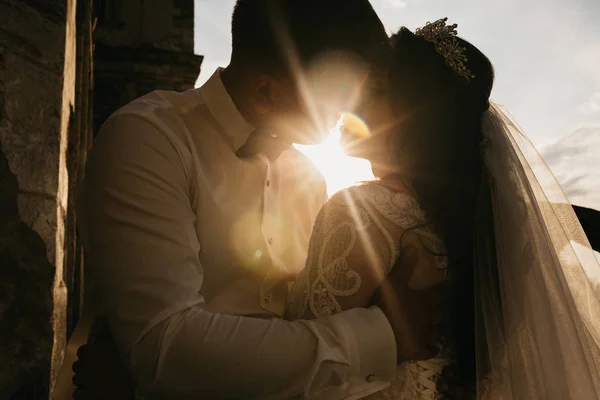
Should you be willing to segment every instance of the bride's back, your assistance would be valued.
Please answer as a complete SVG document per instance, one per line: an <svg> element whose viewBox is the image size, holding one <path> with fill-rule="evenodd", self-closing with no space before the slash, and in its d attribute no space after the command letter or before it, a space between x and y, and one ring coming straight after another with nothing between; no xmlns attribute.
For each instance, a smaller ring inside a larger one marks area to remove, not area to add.
<svg viewBox="0 0 600 400"><path fill-rule="evenodd" d="M396 180L388 180L363 183L336 193L324 206L317 217L311 238L306 266L293 285L289 295L286 315L287 319L311 319L326 316L352 308L367 308L374 294L395 265L400 253L409 246L417 250L419 255L408 284L411 289L425 289L437 286L445 280L448 264L443 243L437 234L435 227L421 208L408 184ZM432 398L437 394L436 383L444 368L450 361L451 348L441 348L437 358L424 361L404 363L398 366L396 379L386 388L367 398L378 399L409 399ZM382 388L375 385L378 391Z"/></svg>
<svg viewBox="0 0 600 400"><path fill-rule="evenodd" d="M489 99L494 79L494 72L490 60L474 46L456 36L455 26L446 26L443 19L414 32L402 27L392 38L393 54L390 70L390 95L392 110L400 122L391 145L402 168L402 177L412 183L420 206L432 221L445 245L448 256L448 275L451 281L451 296L448 303L448 313L452 332L451 339L457 359L457 374L461 382L474 382L476 377L475 342L475 312L473 278L474 274L473 255L473 228L475 207L483 172L480 146L482 139L482 118L489 106Z"/></svg>

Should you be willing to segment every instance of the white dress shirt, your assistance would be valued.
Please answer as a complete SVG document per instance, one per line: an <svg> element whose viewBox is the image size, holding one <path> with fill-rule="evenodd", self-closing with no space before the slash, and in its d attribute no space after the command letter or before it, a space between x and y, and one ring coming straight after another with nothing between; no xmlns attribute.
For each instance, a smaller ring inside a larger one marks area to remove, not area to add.
<svg viewBox="0 0 600 400"><path fill-rule="evenodd" d="M281 319L288 290L288 282L304 265L312 224L327 195L324 180L308 160L294 149L286 150L274 163L262 154L241 160L235 153L246 142L253 129L236 108L221 81L219 69L201 88L179 93L158 90L131 103L111 116L99 133L90 154L78 206L78 217L86 254L86 266L95 285L94 291L110 324L117 343L137 383L147 398L263 398L283 399L298 396L332 399L349 397L367 377L390 379L395 375L396 354L394 334L380 309L356 309L318 320L289 322Z"/></svg>

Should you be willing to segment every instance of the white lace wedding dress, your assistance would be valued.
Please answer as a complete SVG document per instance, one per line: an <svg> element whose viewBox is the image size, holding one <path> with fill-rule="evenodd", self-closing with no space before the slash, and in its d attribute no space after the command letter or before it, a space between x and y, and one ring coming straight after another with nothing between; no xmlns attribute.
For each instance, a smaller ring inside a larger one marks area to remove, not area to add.
<svg viewBox="0 0 600 400"><path fill-rule="evenodd" d="M376 181L361 184L336 193L324 206L317 217L311 238L306 266L297 278L291 289L286 309L286 319L315 318L332 314L354 306L365 306L368 298L394 265L400 250L400 242L421 246L419 261L408 285L415 288L426 288L444 281L447 265L446 257L435 254L444 254L443 243L435 234L431 226L426 224L426 216L409 190L401 185L390 186L381 182ZM440 357L424 361L402 363L397 369L397 378L388 387L364 398L389 400L410 399L437 399L436 381L450 360L442 357L440 352Z"/></svg>

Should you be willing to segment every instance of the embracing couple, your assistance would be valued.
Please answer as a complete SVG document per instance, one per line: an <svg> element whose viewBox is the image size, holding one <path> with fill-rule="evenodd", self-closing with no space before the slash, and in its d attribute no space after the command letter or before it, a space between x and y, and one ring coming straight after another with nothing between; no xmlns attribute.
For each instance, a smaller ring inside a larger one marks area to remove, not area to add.
<svg viewBox="0 0 600 400"><path fill-rule="evenodd" d="M360 399L433 399L445 397L505 399L596 399L600 390L600 319L598 289L586 275L599 268L571 208L549 171L507 112L488 101L495 76L490 61L472 44L456 36L456 27L441 19L413 32L403 27L389 38L368 0L237 0L232 19L233 52L228 68L217 70L201 88L181 93L156 91L133 102L111 116L100 131L89 158L78 210L89 275L118 352L100 342L83 347L75 367L76 398L116 398L133 388L146 399ZM370 160L376 180L353 186L328 198L322 176L290 144L317 142L343 111L353 115L370 135L353 135L355 122L342 127L348 154Z"/></svg>

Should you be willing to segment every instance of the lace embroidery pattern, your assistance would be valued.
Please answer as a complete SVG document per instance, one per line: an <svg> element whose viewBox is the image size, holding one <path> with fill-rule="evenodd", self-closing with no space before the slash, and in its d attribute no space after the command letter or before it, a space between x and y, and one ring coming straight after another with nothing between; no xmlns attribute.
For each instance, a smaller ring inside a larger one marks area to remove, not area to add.
<svg viewBox="0 0 600 400"><path fill-rule="evenodd" d="M380 391L363 398L363 400L436 400L441 399L441 395L437 392L436 388L437 382L441 376L445 366L449 364L449 360L444 358L436 358L423 361L403 363L397 367L397 376L396 380L392 381L389 386Z"/></svg>
<svg viewBox="0 0 600 400"><path fill-rule="evenodd" d="M363 190L363 195L368 202L381 214L387 219L403 229L409 229L424 223L428 220L427 216L421 209L416 199L406 193L395 192L384 186L376 184L369 184L367 190ZM446 252L442 242L432 230L430 224L421 228L415 229L412 231L428 241L428 247L433 253L441 255L435 257L436 266L440 269L444 269L448 266L446 256L440 256ZM398 254L394 253L392 259L392 265ZM393 243L398 252L399 243Z"/></svg>
<svg viewBox="0 0 600 400"><path fill-rule="evenodd" d="M384 226L382 220L386 220L404 229L410 229L423 224L428 220L415 198L405 193L396 192L389 188L376 183L367 183L341 191L331 198L318 215L311 237L306 267L299 275L289 294L286 313L286 317L292 319L302 318L308 307L316 318L343 311L336 298L351 296L359 290L361 282L361 276L348 266L347 258L356 245L357 238L368 241L365 231L374 225L378 233L385 238L389 251L389 264L386 269L386 274L392 267L399 254L400 244L395 242L390 233ZM444 245L429 226L410 230L420 237L431 251L437 254L444 254ZM445 256L435 256L437 269L447 269L447 261Z"/></svg>
<svg viewBox="0 0 600 400"><path fill-rule="evenodd" d="M416 199L405 193L400 193L378 183L368 183L347 189L338 193L328 201L319 214L312 234L306 267L299 275L289 294L286 310L286 319L300 319L309 308L315 317L327 316L342 311L336 297L348 297L360 290L361 276L349 267L347 259L356 244L356 240L362 240L366 230L373 227L385 238L389 252L390 262L387 268L388 272L393 266L400 250L400 243L396 243L384 223L388 221L403 229L407 229L424 224L427 220ZM426 399L437 399L436 383L444 367L449 361L446 357L431 360L406 363L398 366L397 377L386 389L365 397L372 400ZM422 240L427 248L437 254L444 254L445 250L442 242L435 234L430 226L410 230ZM436 256L435 260L437 268L442 269L448 268L446 257Z"/></svg>
<svg viewBox="0 0 600 400"><path fill-rule="evenodd" d="M347 258L355 246L358 232L364 231L372 224L367 212L362 207L355 207L341 206L337 200L332 198L323 208L319 214L312 233L306 267L299 275L289 295L286 313L287 318L296 319L301 317L309 306L315 317L333 314L342 311L335 296L350 296L359 290L361 282L360 275L348 267Z"/></svg>

